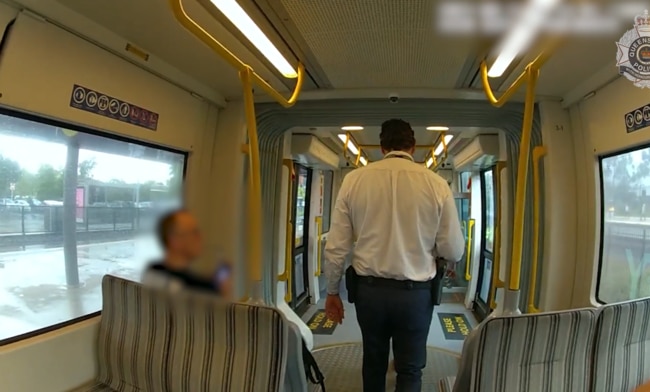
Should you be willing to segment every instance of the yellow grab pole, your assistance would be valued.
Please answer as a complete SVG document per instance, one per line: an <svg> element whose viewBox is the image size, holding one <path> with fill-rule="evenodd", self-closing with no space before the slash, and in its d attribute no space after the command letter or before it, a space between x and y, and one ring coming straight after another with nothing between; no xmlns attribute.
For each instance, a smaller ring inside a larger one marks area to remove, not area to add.
<svg viewBox="0 0 650 392"><path fill-rule="evenodd" d="M496 302L496 290L499 288L503 288L505 283L500 279L501 259L501 229L502 195L501 172L505 166L505 162L498 162L495 169L495 179L494 179L496 199L495 218L493 255L494 259L494 266L492 274L492 279L490 299L490 308L495 309L497 305Z"/></svg>
<svg viewBox="0 0 650 392"><path fill-rule="evenodd" d="M269 95L284 107L290 107L294 105L298 98L304 79L304 65L298 64L297 70L297 80L294 90L288 99L283 96L247 65L226 48L215 38L191 18L185 11L181 0L169 0L173 13L178 22L231 65L238 70L244 91L244 99L249 145L247 151L250 162L250 176L248 195L249 201L248 216L250 245L249 250L249 274L252 282L261 283L262 279L262 259L261 255L262 241L262 215L261 182L259 153L253 92L253 83L257 84Z"/></svg>
<svg viewBox="0 0 650 392"><path fill-rule="evenodd" d="M540 187L539 164L541 159L546 155L547 151L546 146L538 146L533 149L533 193L533 204L534 208L533 215L534 228L533 235L533 250L530 281L528 311L531 313L538 313L539 309L535 305L538 261L539 249L539 237L540 205Z"/></svg>
<svg viewBox="0 0 650 392"><path fill-rule="evenodd" d="M283 273L278 275L278 281L287 281L289 277L289 268L291 264L292 246L292 231L291 222L292 210L291 212L292 204L292 182L293 161L290 159L283 159L283 167L287 168L288 172L288 192L286 202L286 225L285 229L286 235L285 246L285 264Z"/></svg>
<svg viewBox="0 0 650 392"><path fill-rule="evenodd" d="M287 234L285 257L285 271L284 273L286 277L286 286L285 301L290 302L292 298L292 268L293 246L293 226L291 222L287 222L286 236Z"/></svg>
<svg viewBox="0 0 650 392"><path fill-rule="evenodd" d="M529 66L527 70L528 78L523 125L520 144L516 187L513 230L512 261L508 285L509 289L515 291L519 290L520 286L523 244L524 222L526 189L528 174L528 164L530 153L530 144L532 129L534 112L535 94L535 89L540 70Z"/></svg>
<svg viewBox="0 0 650 392"><path fill-rule="evenodd" d="M292 176L293 170L293 161L289 159L284 159L282 165L288 169L288 191L286 203L286 214L287 212L285 235L286 235L285 244L285 257L284 270L283 274L279 275L278 280L286 282L285 302L290 302L292 298L292 271L291 267L293 252L293 226L291 222L292 212L293 188L293 180Z"/></svg>
<svg viewBox="0 0 650 392"><path fill-rule="evenodd" d="M518 165L515 201L511 266L508 284L509 290L518 291L520 287L523 240L523 234L525 207L526 186L528 171L528 162L530 155L530 143L533 123L536 85L539 75L539 69L550 56L550 51L544 51L532 62L527 66L525 71L510 87L501 98L496 99L489 84L486 62L481 63L481 73L484 90L489 101L496 107L501 107L509 100L519 87L526 81L527 85Z"/></svg>
<svg viewBox="0 0 650 392"><path fill-rule="evenodd" d="M466 257L465 276L465 280L470 281L471 279L471 261L472 251L471 253L472 247L472 231L475 223L475 219L470 219L468 223L467 230L467 238Z"/></svg>
<svg viewBox="0 0 650 392"><path fill-rule="evenodd" d="M248 140L250 147L248 157L249 155L250 172L249 179L249 209L248 214L249 230L251 241L248 248L249 256L249 272L251 281L256 282L262 282L262 256L261 251L262 221L261 204L262 206L259 151L257 130L251 76L252 72L250 68L246 68L240 72L240 77L243 85L244 101L248 135Z"/></svg>

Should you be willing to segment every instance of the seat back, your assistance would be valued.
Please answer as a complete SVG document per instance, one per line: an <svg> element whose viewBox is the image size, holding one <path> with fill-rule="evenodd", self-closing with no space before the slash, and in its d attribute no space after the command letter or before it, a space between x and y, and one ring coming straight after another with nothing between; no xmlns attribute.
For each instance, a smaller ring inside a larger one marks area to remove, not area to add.
<svg viewBox="0 0 650 392"><path fill-rule="evenodd" d="M103 306L98 338L98 381L114 389L125 392L148 391L166 391L167 355L168 351L171 315L169 306L165 299L156 292L137 283L112 276L106 274L102 281Z"/></svg>
<svg viewBox="0 0 650 392"><path fill-rule="evenodd" d="M531 392L543 391L564 392L589 392L592 345L596 322L596 311L591 309L556 312L506 317L499 317L485 320L466 340L458 376L454 386L455 392L518 392L522 391Z"/></svg>
<svg viewBox="0 0 650 392"><path fill-rule="evenodd" d="M307 390L308 384L305 374L306 374L303 359L303 354L302 350L303 346L303 337L298 326L287 320L285 320L289 327L288 342L288 352L286 369L283 392L303 392Z"/></svg>
<svg viewBox="0 0 650 392"><path fill-rule="evenodd" d="M280 312L274 308L241 304L225 303L211 296L195 294L181 294L172 302L172 313L173 325L170 347L168 375L169 389L175 392L205 392L217 390L222 391L244 392L265 391L271 392L280 391L284 382L288 348L288 326Z"/></svg>
<svg viewBox="0 0 650 392"><path fill-rule="evenodd" d="M608 305L601 307L597 322L594 353L593 391L598 392L612 391L623 392L633 391L638 386L650 380L650 298Z"/></svg>

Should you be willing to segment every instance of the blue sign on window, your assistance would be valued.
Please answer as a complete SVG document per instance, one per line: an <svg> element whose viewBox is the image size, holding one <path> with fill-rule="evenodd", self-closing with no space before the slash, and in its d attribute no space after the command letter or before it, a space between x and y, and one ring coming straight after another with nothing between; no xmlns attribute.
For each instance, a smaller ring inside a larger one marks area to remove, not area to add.
<svg viewBox="0 0 650 392"><path fill-rule="evenodd" d="M157 130L159 115L155 113L124 101L75 84L72 93L69 106L82 110L90 112L134 125L146 128L152 130Z"/></svg>
<svg viewBox="0 0 650 392"><path fill-rule="evenodd" d="M630 133L646 127L650 126L650 104L647 105L626 114L625 117L625 122L627 133Z"/></svg>

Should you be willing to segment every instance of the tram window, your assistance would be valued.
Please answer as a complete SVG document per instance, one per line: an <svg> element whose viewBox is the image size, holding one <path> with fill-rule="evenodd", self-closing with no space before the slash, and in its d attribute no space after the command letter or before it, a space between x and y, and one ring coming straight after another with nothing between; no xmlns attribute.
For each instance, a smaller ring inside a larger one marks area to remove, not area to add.
<svg viewBox="0 0 650 392"><path fill-rule="evenodd" d="M470 190L471 181L470 183L471 176L471 172L461 172L459 177L460 177L459 191L462 193L471 191Z"/></svg>
<svg viewBox="0 0 650 392"><path fill-rule="evenodd" d="M602 227L600 265L597 295L599 302L610 303L650 296L650 243L650 147L639 149L601 158L600 162L602 191Z"/></svg>
<svg viewBox="0 0 650 392"><path fill-rule="evenodd" d="M104 274L111 274L139 281L145 263L161 255L153 234L153 225L161 213L180 206L185 154L90 133L72 131L20 115L0 114L0 344L36 334L96 313L101 309L101 281Z"/></svg>
<svg viewBox="0 0 650 392"><path fill-rule="evenodd" d="M485 250L489 252L493 252L494 240L495 210L495 203L493 171L490 170L485 172L483 178L485 182L484 186L485 196L485 217L486 221L485 225Z"/></svg>
<svg viewBox="0 0 650 392"><path fill-rule="evenodd" d="M299 165L297 168L298 175L295 208L296 208L295 229L295 246L298 247L303 245L305 230L305 217L307 214L307 208L310 208L307 204L308 184L308 173L307 169Z"/></svg>
<svg viewBox="0 0 650 392"><path fill-rule="evenodd" d="M322 232L325 233L329 232L330 227L331 209L332 205L333 177L333 171L323 171L323 196L322 219Z"/></svg>

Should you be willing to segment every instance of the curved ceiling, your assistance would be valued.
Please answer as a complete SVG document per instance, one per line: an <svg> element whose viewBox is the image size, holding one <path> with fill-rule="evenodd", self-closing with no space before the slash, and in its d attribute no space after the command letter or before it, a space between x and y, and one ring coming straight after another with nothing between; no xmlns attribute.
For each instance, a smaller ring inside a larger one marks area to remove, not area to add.
<svg viewBox="0 0 650 392"><path fill-rule="evenodd" d="M306 92L318 89L342 93L353 90L367 91L367 96L378 89L401 91L409 90L415 99L419 91L427 97L426 91L439 91L438 96L450 98L459 91L480 91L477 73L480 59L485 58L496 38L452 37L440 33L435 13L442 0L340 0L318 1L290 0L237 0L290 61L303 61L307 71ZM58 15L53 9L59 7L106 28L125 40L135 44L228 98L235 99L241 96L239 82L235 71L175 22L167 0L0 0L6 2L16 2L45 14ZM610 34L569 38L543 69L538 89L539 95L562 98L575 93L576 89L598 88L579 85L593 75L600 75L600 82L617 77L614 42L632 25L631 21ZM249 63L278 89L288 91L292 85L292 81L281 78L266 61L216 9L208 0L183 0L188 12L236 54ZM493 81L495 90L505 86L515 78L530 58L525 56L503 77ZM466 3L480 4L480 0L465 0Z"/></svg>

